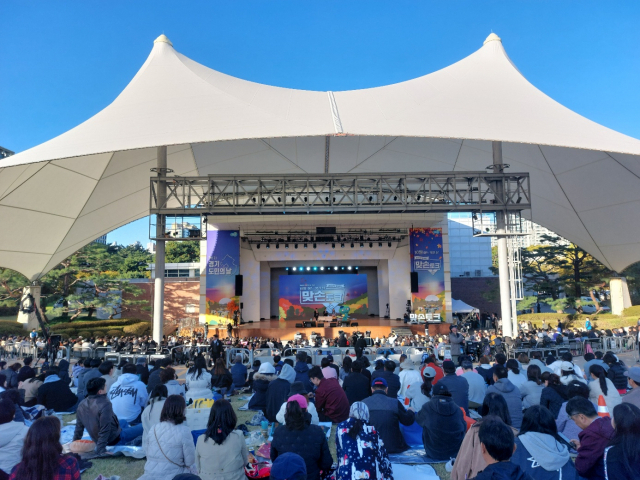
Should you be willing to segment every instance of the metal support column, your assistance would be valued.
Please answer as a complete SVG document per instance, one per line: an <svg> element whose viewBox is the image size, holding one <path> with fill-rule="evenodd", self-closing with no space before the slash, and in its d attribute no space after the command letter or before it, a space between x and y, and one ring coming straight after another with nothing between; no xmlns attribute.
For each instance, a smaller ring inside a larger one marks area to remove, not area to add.
<svg viewBox="0 0 640 480"><path fill-rule="evenodd" d="M501 308L502 330L503 336L513 337L513 329L511 315L509 272L507 242L507 212L504 208L503 210L496 211L496 228L498 255L500 299ZM503 173L502 146L502 142L496 141L492 141L494 173ZM501 202L504 206L504 184L502 180L495 181L495 195Z"/></svg>
<svg viewBox="0 0 640 480"><path fill-rule="evenodd" d="M158 214L156 217L156 243L155 264L153 316L153 339L160 345L163 339L164 313L164 286L165 264L165 215ZM167 146L161 146L157 148L157 173L158 177L162 177L166 176L167 168ZM156 194L159 205L165 205L167 190L165 181L158 181Z"/></svg>

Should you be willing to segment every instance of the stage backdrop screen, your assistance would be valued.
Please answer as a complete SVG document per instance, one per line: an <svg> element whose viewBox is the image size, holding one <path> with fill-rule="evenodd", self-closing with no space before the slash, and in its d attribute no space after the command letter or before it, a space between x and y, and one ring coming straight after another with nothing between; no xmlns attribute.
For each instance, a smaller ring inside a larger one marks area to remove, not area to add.
<svg viewBox="0 0 640 480"><path fill-rule="evenodd" d="M368 315L367 275L354 274L313 274L311 275L280 275L279 280L279 314L280 320L308 320L312 318L316 307L322 316L325 309L330 315L334 310L338 314L338 307L342 305L349 306L350 310L349 317L360 318Z"/></svg>
<svg viewBox="0 0 640 480"><path fill-rule="evenodd" d="M240 239L238 231L218 230L210 228L207 233L207 258L206 281L206 320L209 325L223 325L233 321L233 311L237 309L239 304L239 299L235 294L235 276L240 273Z"/></svg>
<svg viewBox="0 0 640 480"><path fill-rule="evenodd" d="M412 272L418 272L418 280L419 292L412 294L413 313L425 315L429 318L445 320L445 282L443 258L442 233L441 228L420 228L410 230L410 251Z"/></svg>

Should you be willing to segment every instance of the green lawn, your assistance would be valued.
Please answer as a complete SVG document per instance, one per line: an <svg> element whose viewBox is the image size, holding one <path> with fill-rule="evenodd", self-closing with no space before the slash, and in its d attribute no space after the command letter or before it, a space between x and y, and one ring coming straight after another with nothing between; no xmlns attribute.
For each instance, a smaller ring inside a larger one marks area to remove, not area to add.
<svg viewBox="0 0 640 480"><path fill-rule="evenodd" d="M537 314L532 314L518 315L518 321L531 321L534 326L540 328L544 319L549 327L555 327L559 319L570 328L584 328L586 317L590 318L596 329L608 329L633 326L638 322L638 316L619 316L611 314L600 314L596 315L590 314L571 315L564 313L541 313Z"/></svg>

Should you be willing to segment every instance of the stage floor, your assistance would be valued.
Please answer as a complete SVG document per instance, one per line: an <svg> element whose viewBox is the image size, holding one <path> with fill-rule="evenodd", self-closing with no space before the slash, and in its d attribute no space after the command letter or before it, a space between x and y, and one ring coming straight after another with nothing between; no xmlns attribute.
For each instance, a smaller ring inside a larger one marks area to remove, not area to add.
<svg viewBox="0 0 640 480"><path fill-rule="evenodd" d="M301 333L307 340L313 331L326 338L338 338L340 330L350 335L357 331L363 332L370 331L372 337L388 337L393 329L410 330L412 334L425 335L425 324L405 324L401 321L374 317L364 319L358 319L353 321L359 325L357 326L329 327L329 321L315 327L301 328L294 326L303 322L299 320L289 320L285 321L269 320L243 324L233 331L234 336L245 337L261 337L278 338L282 340L293 340L296 333ZM448 324L429 324L429 334L449 333ZM220 328L217 333L224 339L227 335L226 329ZM211 328L209 336L213 335Z"/></svg>

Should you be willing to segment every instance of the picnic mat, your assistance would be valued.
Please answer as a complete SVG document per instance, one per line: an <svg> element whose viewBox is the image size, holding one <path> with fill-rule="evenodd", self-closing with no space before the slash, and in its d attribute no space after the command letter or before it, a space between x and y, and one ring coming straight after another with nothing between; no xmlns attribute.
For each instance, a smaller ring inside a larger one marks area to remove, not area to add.
<svg viewBox="0 0 640 480"><path fill-rule="evenodd" d="M414 480L418 477L421 480L440 480L434 469L428 465L409 465L392 463L392 467L394 480Z"/></svg>

